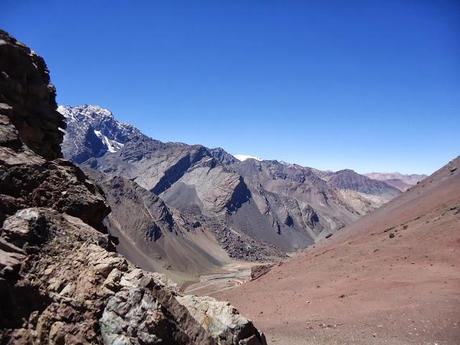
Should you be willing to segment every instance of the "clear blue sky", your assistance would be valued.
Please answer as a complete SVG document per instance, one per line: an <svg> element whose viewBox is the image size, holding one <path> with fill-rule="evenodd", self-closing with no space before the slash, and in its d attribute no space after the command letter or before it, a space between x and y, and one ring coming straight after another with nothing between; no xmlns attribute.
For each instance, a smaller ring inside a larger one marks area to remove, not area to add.
<svg viewBox="0 0 460 345"><path fill-rule="evenodd" d="M323 169L352 168L360 172L391 171L430 173L460 153L460 1L387 0L383 1L263 1L259 0L215 1L35 1L1 0L0 25L46 58L61 104L97 104L111 109L119 119L134 124L147 134L160 140L202 144L212 147L221 146L231 153L256 155L268 159L278 159Z"/></svg>

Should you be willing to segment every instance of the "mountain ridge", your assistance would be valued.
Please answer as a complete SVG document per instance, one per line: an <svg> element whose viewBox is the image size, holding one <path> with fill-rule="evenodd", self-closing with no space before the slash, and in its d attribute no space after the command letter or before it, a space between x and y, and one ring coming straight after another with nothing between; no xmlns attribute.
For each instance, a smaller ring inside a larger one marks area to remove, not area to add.
<svg viewBox="0 0 460 345"><path fill-rule="evenodd" d="M373 172L375 173L367 173L363 175L376 180L382 181L398 189L403 192L407 190L421 181L428 176L424 174L402 174L398 172L388 173L379 173Z"/></svg>
<svg viewBox="0 0 460 345"><path fill-rule="evenodd" d="M163 142L149 137L130 125L120 124L109 110L88 105L74 107L59 106L59 110L64 113L68 127L62 147L65 156L86 169L92 169L111 177L121 177L134 182L145 190L157 195L171 208L188 218L202 218L201 222L233 259L256 260L271 260L285 253L302 249L329 235L393 198L399 191L383 182L372 180L356 173L352 173L359 183L366 181L368 189L360 189L356 186L336 183L342 172L325 172L315 169L273 160L262 160L248 159L241 161L221 148L210 148L200 145L190 145L183 143ZM148 230L138 226L137 230L127 230L132 236L137 232L143 233ZM142 236L135 240L146 254L149 250L140 242ZM250 247L245 247L240 238L245 238Z"/></svg>

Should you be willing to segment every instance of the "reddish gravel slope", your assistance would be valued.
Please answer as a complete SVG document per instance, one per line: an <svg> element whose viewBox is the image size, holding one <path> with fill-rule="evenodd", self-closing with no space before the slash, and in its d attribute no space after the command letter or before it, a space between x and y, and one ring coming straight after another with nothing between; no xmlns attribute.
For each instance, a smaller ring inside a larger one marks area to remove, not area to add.
<svg viewBox="0 0 460 345"><path fill-rule="evenodd" d="M277 267L257 280L220 294L220 298L228 299L257 324L267 335L268 343L293 345L302 344L423 344L460 345L460 156L393 201L307 251Z"/></svg>

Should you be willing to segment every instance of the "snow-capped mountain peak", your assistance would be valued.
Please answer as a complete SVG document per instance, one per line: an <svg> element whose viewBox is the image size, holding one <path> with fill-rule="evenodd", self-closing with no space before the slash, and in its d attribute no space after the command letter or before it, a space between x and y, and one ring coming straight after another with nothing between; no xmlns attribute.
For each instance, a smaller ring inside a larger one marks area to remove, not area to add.
<svg viewBox="0 0 460 345"><path fill-rule="evenodd" d="M140 131L131 125L117 121L113 116L112 112L99 106L93 105L67 106L61 104L57 110L66 118L67 126L66 132L62 146L63 151L65 151L67 156L77 163L83 162L90 157L98 157L103 155L107 152L114 153L121 149L127 141L135 136L142 135Z"/></svg>
<svg viewBox="0 0 460 345"><path fill-rule="evenodd" d="M94 118L107 118L105 117L113 118L112 112L107 109L101 107L96 105L81 105L77 106L59 105L57 111L61 113L66 119L89 118L89 119Z"/></svg>

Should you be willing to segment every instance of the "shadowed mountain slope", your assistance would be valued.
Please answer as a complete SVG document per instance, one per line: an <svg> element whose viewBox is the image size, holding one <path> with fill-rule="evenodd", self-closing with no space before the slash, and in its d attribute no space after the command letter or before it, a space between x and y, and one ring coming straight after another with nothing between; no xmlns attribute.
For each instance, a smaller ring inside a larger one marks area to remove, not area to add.
<svg viewBox="0 0 460 345"><path fill-rule="evenodd" d="M379 196L386 196L390 199L394 198L400 194L400 192L397 188L390 186L384 182L374 180L366 176L358 174L352 170L347 169L345 170L338 171L331 175L329 181L328 181L330 185L339 189L353 190L359 192Z"/></svg>
<svg viewBox="0 0 460 345"><path fill-rule="evenodd" d="M216 240L214 234L203 219L191 216L185 218L176 210L170 208L157 196L139 186L134 182L120 177L111 177L87 168L87 173L95 180L102 189L107 201L111 206L111 212L104 222L110 230L112 235L118 238L117 251L129 260L144 269L155 272L166 273L177 282L196 279L200 274L212 273L232 261Z"/></svg>

